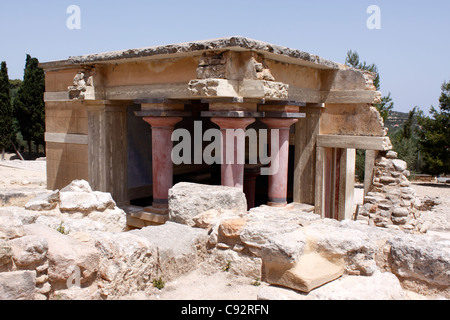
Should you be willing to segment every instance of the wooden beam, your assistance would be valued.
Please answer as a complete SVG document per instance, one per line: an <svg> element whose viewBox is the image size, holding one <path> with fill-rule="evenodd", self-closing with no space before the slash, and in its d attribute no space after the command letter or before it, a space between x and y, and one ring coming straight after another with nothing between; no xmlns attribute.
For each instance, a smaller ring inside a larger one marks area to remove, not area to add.
<svg viewBox="0 0 450 320"><path fill-rule="evenodd" d="M340 178L339 179L339 191L338 189L339 197L338 212L337 216L338 220L348 220L352 219L353 215L354 191L355 170L356 150L354 149L341 149L340 157L339 162L340 162L339 169Z"/></svg>
<svg viewBox="0 0 450 320"><path fill-rule="evenodd" d="M316 160L316 138L319 133L320 112L315 114L310 114L305 118L300 118L295 125L295 156L294 179L294 202L313 204L315 203L315 182Z"/></svg>
<svg viewBox="0 0 450 320"><path fill-rule="evenodd" d="M389 137L356 136L340 135L319 135L317 138L317 146L321 147L332 148L340 148L347 149L345 148L356 149L373 150L386 151L392 149L392 146Z"/></svg>
<svg viewBox="0 0 450 320"><path fill-rule="evenodd" d="M314 197L315 213L321 216L321 218L324 218L325 211L324 208L324 167L325 149L321 147L316 147L315 175L315 190Z"/></svg>

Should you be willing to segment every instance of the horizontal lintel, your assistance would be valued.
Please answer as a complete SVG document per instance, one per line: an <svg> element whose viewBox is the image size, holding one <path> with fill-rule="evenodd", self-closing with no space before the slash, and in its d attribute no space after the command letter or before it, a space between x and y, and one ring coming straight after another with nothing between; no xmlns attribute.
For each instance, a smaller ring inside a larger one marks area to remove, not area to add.
<svg viewBox="0 0 450 320"><path fill-rule="evenodd" d="M338 135L317 135L317 147L338 148L358 149L371 150L375 150L384 151L392 149L392 146L389 137L360 136Z"/></svg>

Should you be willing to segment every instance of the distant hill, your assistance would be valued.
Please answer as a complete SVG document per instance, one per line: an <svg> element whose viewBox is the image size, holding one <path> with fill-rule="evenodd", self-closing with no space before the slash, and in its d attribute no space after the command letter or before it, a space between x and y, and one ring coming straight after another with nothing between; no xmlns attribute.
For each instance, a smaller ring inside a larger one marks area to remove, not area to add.
<svg viewBox="0 0 450 320"><path fill-rule="evenodd" d="M402 125L408 118L408 112L391 111L390 110L388 118L385 122L384 124L389 130L390 131L394 131L402 126Z"/></svg>

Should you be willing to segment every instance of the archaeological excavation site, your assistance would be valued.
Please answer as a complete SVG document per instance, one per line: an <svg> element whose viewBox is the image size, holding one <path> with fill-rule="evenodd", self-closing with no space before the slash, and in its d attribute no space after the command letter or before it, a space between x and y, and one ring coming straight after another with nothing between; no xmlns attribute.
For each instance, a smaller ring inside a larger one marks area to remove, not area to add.
<svg viewBox="0 0 450 320"><path fill-rule="evenodd" d="M375 73L357 69L301 51L242 37L227 37L218 39L78 56L39 64L45 70L45 130L46 156L39 179L20 180L17 173L2 174L0 209L0 300L119 300L124 299L317 300L433 300L450 298L450 230L448 189L440 188L441 194L434 196L411 181L407 165L393 148L381 116L374 106L382 97L373 84ZM356 150L365 150L364 183L355 183ZM9 170L21 170L10 163Z"/></svg>

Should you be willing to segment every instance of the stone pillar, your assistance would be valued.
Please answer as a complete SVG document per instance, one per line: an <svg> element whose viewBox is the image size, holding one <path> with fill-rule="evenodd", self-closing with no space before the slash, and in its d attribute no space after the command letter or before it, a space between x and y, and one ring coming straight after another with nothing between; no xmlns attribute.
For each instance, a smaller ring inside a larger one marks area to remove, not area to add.
<svg viewBox="0 0 450 320"><path fill-rule="evenodd" d="M128 204L127 163L127 122L126 116L127 106L134 104L129 101L112 101L99 100L95 101L86 101L88 118L88 168L89 182L93 190L101 191L110 193L118 205L124 205Z"/></svg>
<svg viewBox="0 0 450 320"><path fill-rule="evenodd" d="M274 130L278 130L279 136L279 146L278 150L271 150L271 160L273 161L278 159L278 170L272 174L269 175L268 180L269 187L268 192L268 206L285 206L287 203L288 168L289 152L289 131L291 126L299 120L295 118L264 118L260 120L265 124L266 124L270 131L271 140L272 138ZM274 155L273 151L277 152ZM273 168L273 163L270 164Z"/></svg>
<svg viewBox="0 0 450 320"><path fill-rule="evenodd" d="M171 140L171 136L174 129L175 124L181 121L182 117L143 117L143 120L151 125L152 133L152 158L153 190L153 203L151 207L147 207L146 210L153 213L167 215L168 213L168 190L172 187L173 181L173 165L171 155L173 144Z"/></svg>
<svg viewBox="0 0 450 320"><path fill-rule="evenodd" d="M229 186L243 189L244 181L245 147L245 128L256 120L253 118L248 118L214 117L210 120L220 127L222 136L222 152L221 175L221 184L224 186ZM233 145L228 145L231 141ZM228 136L228 144L227 142L227 134Z"/></svg>

